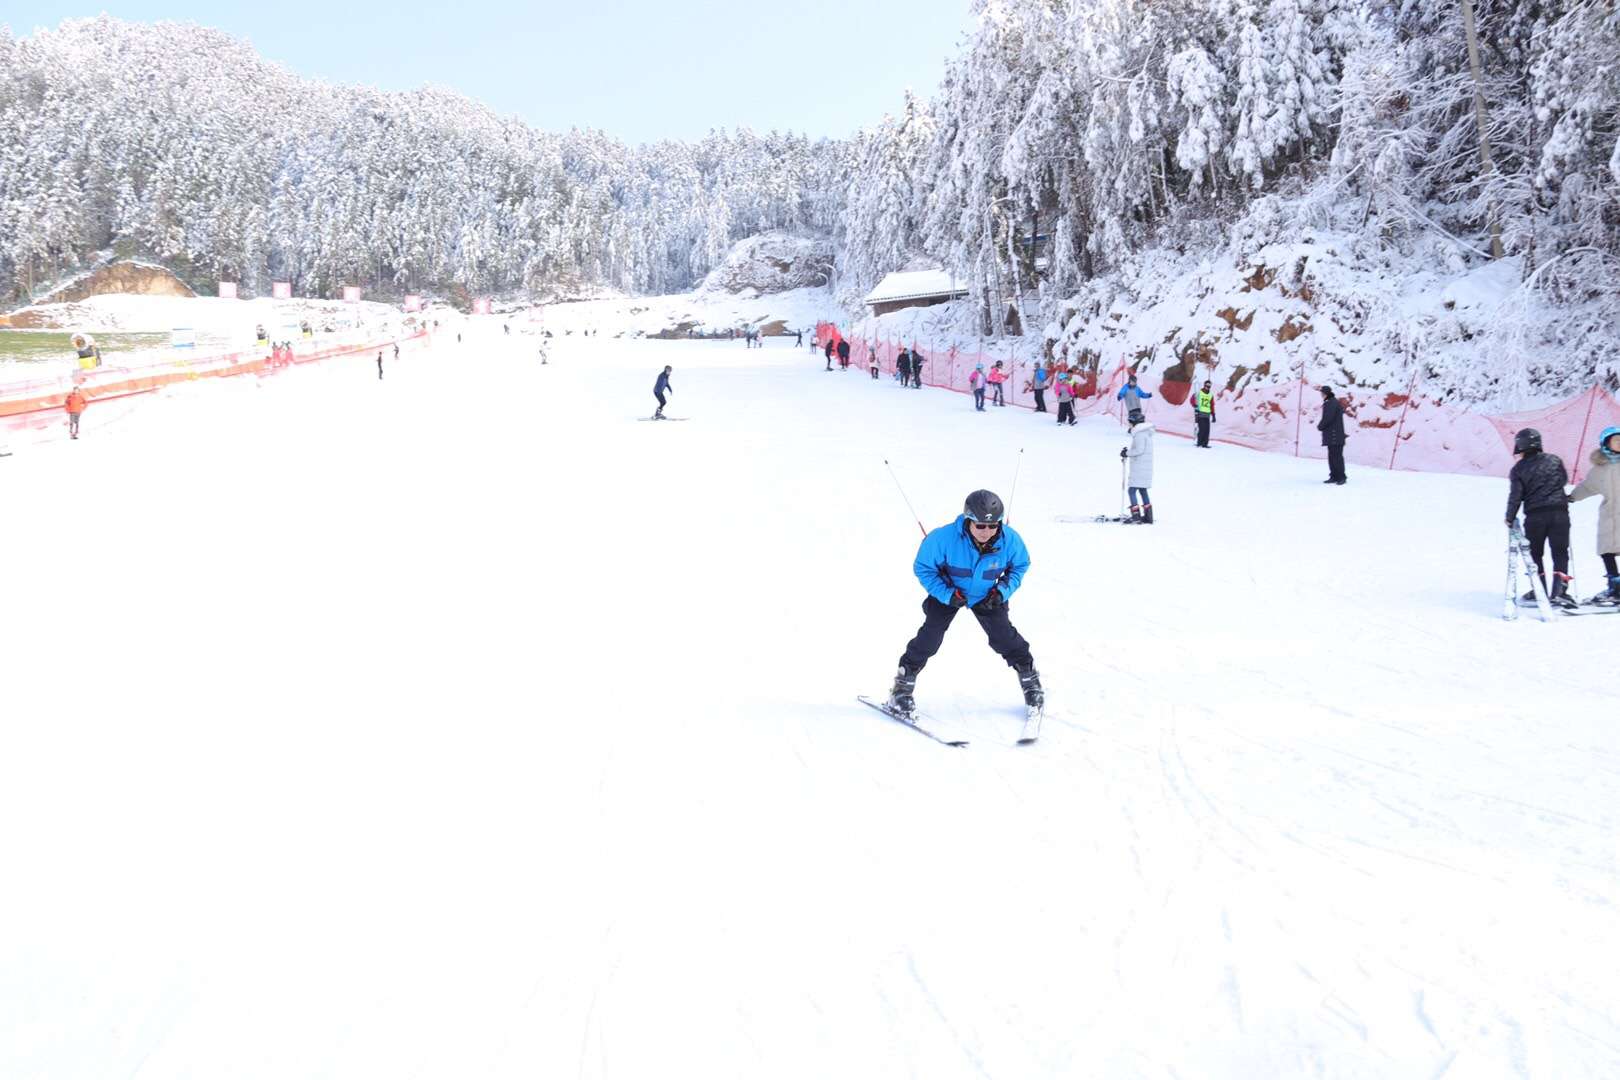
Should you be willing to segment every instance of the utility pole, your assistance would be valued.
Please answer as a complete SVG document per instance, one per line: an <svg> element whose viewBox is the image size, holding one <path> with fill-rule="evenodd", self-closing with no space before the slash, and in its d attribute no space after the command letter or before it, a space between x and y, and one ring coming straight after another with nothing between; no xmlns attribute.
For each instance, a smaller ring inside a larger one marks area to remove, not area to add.
<svg viewBox="0 0 1620 1080"><path fill-rule="evenodd" d="M1487 180L1493 175L1494 171L1486 125L1485 104L1482 87L1481 68L1472 0L1460 0L1474 91L1474 108L1483 172ZM1489 210L1491 237L1491 257L1498 260L1503 254L1499 213L1493 199Z"/></svg>

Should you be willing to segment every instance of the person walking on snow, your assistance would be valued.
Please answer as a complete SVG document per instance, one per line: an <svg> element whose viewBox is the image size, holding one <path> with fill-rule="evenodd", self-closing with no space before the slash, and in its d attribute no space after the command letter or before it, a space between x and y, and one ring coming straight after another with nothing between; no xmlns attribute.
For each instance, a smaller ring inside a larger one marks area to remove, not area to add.
<svg viewBox="0 0 1620 1080"><path fill-rule="evenodd" d="M1141 401L1154 396L1140 387L1136 375L1132 373L1116 395L1116 400L1123 401L1127 416L1131 413L1142 409Z"/></svg>
<svg viewBox="0 0 1620 1080"><path fill-rule="evenodd" d="M879 361L876 342L874 341L867 347L869 368L871 377L874 381L879 378Z"/></svg>
<svg viewBox="0 0 1620 1080"><path fill-rule="evenodd" d="M1141 409L1131 411L1129 418L1130 446L1121 449L1121 458L1129 460L1129 474L1130 520L1126 523L1150 525L1154 523L1149 491L1153 478L1153 425L1147 422Z"/></svg>
<svg viewBox="0 0 1620 1080"><path fill-rule="evenodd" d="M918 349L912 347L911 354L912 385L914 389L921 389L923 385L922 380L922 370L925 358Z"/></svg>
<svg viewBox="0 0 1620 1080"><path fill-rule="evenodd" d="M1022 538L1005 524L1003 503L992 491L978 490L966 497L963 513L952 522L927 534L915 555L913 571L927 592L922 605L926 620L903 652L887 704L895 712L909 717L915 709L914 692L917 675L939 649L949 626L961 607L971 609L985 633L991 648L1015 670L1028 707L1044 707L1044 692L1027 642L1010 622L1009 603L1029 568L1029 556Z"/></svg>
<svg viewBox="0 0 1620 1080"><path fill-rule="evenodd" d="M1005 404L1003 387L1007 377L1002 361L996 361L987 375L987 379L993 395L993 404L1003 408Z"/></svg>
<svg viewBox="0 0 1620 1080"><path fill-rule="evenodd" d="M1054 387L1058 404L1057 418L1056 422L1060 425L1066 424L1073 426L1076 422L1073 403L1074 393L1074 387L1072 377L1069 372L1060 372L1057 376Z"/></svg>
<svg viewBox="0 0 1620 1080"><path fill-rule="evenodd" d="M1567 595L1570 525L1568 498L1564 491L1569 479L1564 464L1558 455L1543 452L1541 435L1536 429L1526 428L1516 434L1512 453L1520 458L1510 470L1510 490L1505 522L1510 529L1514 526L1521 506L1524 510L1524 531L1529 542L1537 574L1545 590L1547 586L1543 558L1546 546L1551 544L1555 578L1547 595L1554 604L1571 607L1575 602ZM1525 599L1534 599L1533 588Z"/></svg>
<svg viewBox="0 0 1620 1080"><path fill-rule="evenodd" d="M851 348L847 339L839 341L837 348L840 368L844 370L848 369L850 365Z"/></svg>
<svg viewBox="0 0 1620 1080"><path fill-rule="evenodd" d="M398 360L400 349L398 342L397 341L393 343L393 353L392 358L395 362Z"/></svg>
<svg viewBox="0 0 1620 1080"><path fill-rule="evenodd" d="M1050 373L1043 362L1037 362L1028 387L1033 393L1035 402L1034 412L1044 413L1048 411L1045 406L1045 392L1049 381Z"/></svg>
<svg viewBox="0 0 1620 1080"><path fill-rule="evenodd" d="M383 352L380 349L376 359L377 371L379 381L383 380Z"/></svg>
<svg viewBox="0 0 1620 1080"><path fill-rule="evenodd" d="M68 417L70 438L76 440L79 436L81 417L87 406L87 398L80 385L74 385L66 397L65 402L65 409Z"/></svg>
<svg viewBox="0 0 1620 1080"><path fill-rule="evenodd" d="M1196 446L1209 449L1211 428L1215 419L1214 406L1214 398L1211 392L1211 384L1207 379L1194 397L1193 402L1197 432Z"/></svg>
<svg viewBox="0 0 1620 1080"><path fill-rule="evenodd" d="M1570 495L1572 503L1596 495L1603 496L1599 510L1598 551L1603 561L1607 578L1607 590L1595 598L1592 602L1609 605L1620 604L1620 567L1616 564L1620 556L1620 426L1610 426L1600 433L1598 447L1590 456L1592 470Z"/></svg>
<svg viewBox="0 0 1620 1080"><path fill-rule="evenodd" d="M978 363L970 374L968 380L974 399L976 411L984 411L986 377L983 363Z"/></svg>
<svg viewBox="0 0 1620 1080"><path fill-rule="evenodd" d="M671 366L666 365L655 382L654 394L658 402L658 406L652 419L662 419L663 411L667 403L666 394L672 395L673 391L670 384Z"/></svg>
<svg viewBox="0 0 1620 1080"><path fill-rule="evenodd" d="M1343 407L1335 397L1331 387L1325 385L1320 388L1323 396L1322 414L1317 427L1322 433L1322 443L1327 448L1330 476L1324 483L1343 485L1347 480L1343 455L1346 438Z"/></svg>
<svg viewBox="0 0 1620 1080"><path fill-rule="evenodd" d="M834 342L830 336L825 343L826 372L832 370L832 362L835 349Z"/></svg>
<svg viewBox="0 0 1620 1080"><path fill-rule="evenodd" d="M911 355L908 349L902 347L897 357L896 367L900 382L903 388L908 386L911 378L912 370L912 362Z"/></svg>

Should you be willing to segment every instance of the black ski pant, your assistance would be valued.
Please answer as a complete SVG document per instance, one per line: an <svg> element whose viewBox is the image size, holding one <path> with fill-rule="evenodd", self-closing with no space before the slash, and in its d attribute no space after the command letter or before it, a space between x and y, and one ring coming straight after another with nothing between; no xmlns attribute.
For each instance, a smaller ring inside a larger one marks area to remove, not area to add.
<svg viewBox="0 0 1620 1080"><path fill-rule="evenodd" d="M1617 565L1617 553L1606 553L1601 556L1603 561L1608 578L1613 579L1620 576L1620 565Z"/></svg>
<svg viewBox="0 0 1620 1080"><path fill-rule="evenodd" d="M1045 413L1048 411L1045 406L1044 389L1036 389L1033 391L1035 400L1035 407L1034 411L1040 413Z"/></svg>
<svg viewBox="0 0 1620 1080"><path fill-rule="evenodd" d="M658 402L658 406L657 413L661 414L667 403L664 393L655 391L655 396Z"/></svg>
<svg viewBox="0 0 1620 1080"><path fill-rule="evenodd" d="M1327 449L1330 472L1330 481L1341 481L1347 479L1345 470L1344 453L1344 446L1340 445L1329 445Z"/></svg>
<svg viewBox="0 0 1620 1080"><path fill-rule="evenodd" d="M1525 534L1531 546L1532 557L1544 586L1546 581L1543 557L1546 548L1550 541L1554 571L1558 574L1567 574L1569 563L1570 518L1566 508L1552 507L1525 512Z"/></svg>
<svg viewBox="0 0 1620 1080"><path fill-rule="evenodd" d="M901 665L913 673L921 670L941 646L945 633L959 609L939 601L930 595L922 602L925 620L915 636L908 644L900 660ZM972 611L986 635L991 648L1016 670L1026 670L1034 665L1029 646L1011 623L1007 605L986 612Z"/></svg>
<svg viewBox="0 0 1620 1080"><path fill-rule="evenodd" d="M1072 401L1068 400L1060 400L1057 416L1057 423L1061 424L1065 423L1074 424L1075 420Z"/></svg>
<svg viewBox="0 0 1620 1080"><path fill-rule="evenodd" d="M1200 412L1196 414L1197 437L1196 446L1206 448L1210 446L1211 423L1212 419L1210 414Z"/></svg>

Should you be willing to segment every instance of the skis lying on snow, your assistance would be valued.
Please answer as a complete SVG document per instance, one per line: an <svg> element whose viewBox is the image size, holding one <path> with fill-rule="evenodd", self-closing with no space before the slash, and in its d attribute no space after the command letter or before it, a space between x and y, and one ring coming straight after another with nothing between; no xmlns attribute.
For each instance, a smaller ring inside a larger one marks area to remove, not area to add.
<svg viewBox="0 0 1620 1080"><path fill-rule="evenodd" d="M964 747L970 744L965 740L952 740L944 737L917 722L918 714L914 713L910 716L900 713L884 704L875 701L864 696L857 696L857 700L934 741L953 747Z"/></svg>

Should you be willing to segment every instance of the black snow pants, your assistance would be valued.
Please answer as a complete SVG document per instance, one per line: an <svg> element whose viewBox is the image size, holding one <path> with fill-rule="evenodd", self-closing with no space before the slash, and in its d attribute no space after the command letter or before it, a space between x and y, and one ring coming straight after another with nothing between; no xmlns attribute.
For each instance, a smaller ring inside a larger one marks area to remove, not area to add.
<svg viewBox="0 0 1620 1080"><path fill-rule="evenodd" d="M1196 446L1206 448L1210 446L1211 414L1199 412L1196 416L1197 435Z"/></svg>
<svg viewBox="0 0 1620 1080"><path fill-rule="evenodd" d="M1035 400L1035 412L1044 413L1048 411L1045 405L1045 389L1036 389L1033 391Z"/></svg>
<svg viewBox="0 0 1620 1080"><path fill-rule="evenodd" d="M1060 399L1056 423L1060 424L1067 423L1072 425L1076 422L1073 409L1072 401Z"/></svg>
<svg viewBox="0 0 1620 1080"><path fill-rule="evenodd" d="M1554 572L1560 574L1567 574L1569 563L1569 542L1571 526L1567 507L1550 507L1527 512L1525 516L1525 532L1531 546L1532 557L1544 586L1546 581L1543 559L1546 546L1551 543Z"/></svg>
<svg viewBox="0 0 1620 1080"><path fill-rule="evenodd" d="M930 595L923 602L925 621L915 636L908 644L899 662L913 673L921 670L941 646L945 633L959 609L940 602ZM1011 623L1007 605L986 612L973 611L986 635L991 648L1013 668L1021 670L1034 666L1029 646Z"/></svg>
<svg viewBox="0 0 1620 1080"><path fill-rule="evenodd" d="M1330 480L1336 482L1346 480L1344 456L1344 446L1340 444L1327 446L1327 452L1330 471Z"/></svg>

